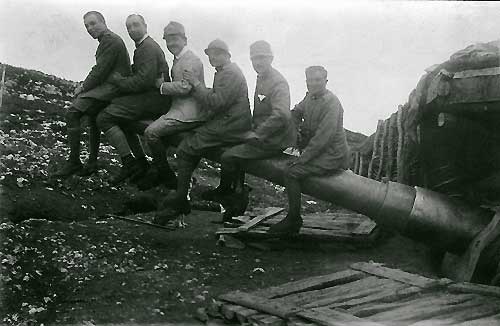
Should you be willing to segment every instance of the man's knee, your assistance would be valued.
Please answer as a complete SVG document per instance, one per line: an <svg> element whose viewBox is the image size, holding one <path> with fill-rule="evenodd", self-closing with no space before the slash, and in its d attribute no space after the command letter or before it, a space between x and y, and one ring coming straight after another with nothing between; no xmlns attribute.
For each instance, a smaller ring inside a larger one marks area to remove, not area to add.
<svg viewBox="0 0 500 326"><path fill-rule="evenodd" d="M300 164L296 164L294 165L287 165L284 170L284 177L287 179L293 179L298 180L303 178L306 177L306 172Z"/></svg>
<svg viewBox="0 0 500 326"><path fill-rule="evenodd" d="M230 148L229 150L224 151L221 156L221 163L225 166L233 166L237 164L238 162L238 157L234 155L233 150L232 152Z"/></svg>
<svg viewBox="0 0 500 326"><path fill-rule="evenodd" d="M83 114L79 111L71 107L70 107L66 113L65 118L67 124L67 128L76 128L80 127L80 120Z"/></svg>
<svg viewBox="0 0 500 326"><path fill-rule="evenodd" d="M96 118L96 122L99 129L105 132L110 129L117 124L114 120L114 117L104 110L99 113Z"/></svg>
<svg viewBox="0 0 500 326"><path fill-rule="evenodd" d="M160 142L161 142L161 136L159 132L158 131L157 125L154 123L153 123L147 127L144 132L144 136L147 142L151 144L156 144Z"/></svg>

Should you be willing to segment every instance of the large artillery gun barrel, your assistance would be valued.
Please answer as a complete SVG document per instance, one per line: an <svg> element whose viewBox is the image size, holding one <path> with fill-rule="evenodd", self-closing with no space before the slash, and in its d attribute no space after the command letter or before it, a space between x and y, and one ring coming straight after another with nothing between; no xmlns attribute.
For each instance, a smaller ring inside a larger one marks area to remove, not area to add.
<svg viewBox="0 0 500 326"><path fill-rule="evenodd" d="M341 171L333 175L320 177L312 177L302 181L302 192L319 199L331 202L368 216L380 225L398 232L403 235L441 250L460 255L467 251L473 240L491 223L494 212L490 210L473 206L439 193L420 187L414 187L394 182L381 182L357 175L350 171ZM283 174L286 164L290 159L290 155L284 155L278 158L249 162L244 165L245 170L254 175L282 185L284 181ZM500 259L497 254L490 253L484 256L497 257L488 263L496 268ZM496 242L500 241L498 236Z"/></svg>

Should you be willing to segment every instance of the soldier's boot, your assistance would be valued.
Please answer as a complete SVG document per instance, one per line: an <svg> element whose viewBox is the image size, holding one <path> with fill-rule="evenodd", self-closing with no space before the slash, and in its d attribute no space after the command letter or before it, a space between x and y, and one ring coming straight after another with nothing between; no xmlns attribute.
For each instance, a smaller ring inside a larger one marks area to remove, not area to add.
<svg viewBox="0 0 500 326"><path fill-rule="evenodd" d="M98 172L98 166L97 161L100 144L100 130L97 126L95 122L90 122L89 131L89 158L83 168L78 174L81 176L88 176Z"/></svg>
<svg viewBox="0 0 500 326"><path fill-rule="evenodd" d="M78 173L83 167L79 157L80 153L80 141L81 129L78 127L74 128L67 128L67 134L68 142L70 150L70 154L68 159L62 168L53 175L59 177L67 177L74 174Z"/></svg>
<svg viewBox="0 0 500 326"><path fill-rule="evenodd" d="M299 232L301 227L302 227L303 221L300 214L301 208L301 195L300 184L298 180L293 178L289 178L285 177L285 182L289 205L289 210L287 215L284 219L270 227L268 232L275 234L294 234Z"/></svg>
<svg viewBox="0 0 500 326"><path fill-rule="evenodd" d="M215 188L204 192L201 194L201 198L205 200L210 201L220 202L225 196L233 193L233 189L232 187L234 178L232 171L228 171L226 168L221 168L219 185Z"/></svg>
<svg viewBox="0 0 500 326"><path fill-rule="evenodd" d="M168 189L176 190L177 186L177 178L175 174L168 163L169 162L157 162L153 161L153 163L151 167L143 177L142 179L137 182L138 189L143 190L147 190L160 185L164 185Z"/></svg>

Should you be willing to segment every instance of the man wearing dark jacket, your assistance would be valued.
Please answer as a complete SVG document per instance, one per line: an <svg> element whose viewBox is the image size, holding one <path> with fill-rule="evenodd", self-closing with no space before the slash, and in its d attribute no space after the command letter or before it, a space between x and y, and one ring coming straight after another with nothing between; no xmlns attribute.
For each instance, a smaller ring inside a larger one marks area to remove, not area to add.
<svg viewBox="0 0 500 326"><path fill-rule="evenodd" d="M299 129L299 148L301 155L291 162L285 171L285 183L289 205L289 211L285 219L270 227L269 233L295 233L299 231L302 225L301 210L301 199L300 180L312 176L328 175L340 170L348 169L349 159L349 150L343 125L343 108L338 98L326 88L327 81L327 72L322 66L311 66L306 69L306 81L308 92L305 97L292 111L292 116L296 125Z"/></svg>
<svg viewBox="0 0 500 326"><path fill-rule="evenodd" d="M177 151L178 163L178 185L175 197L170 203L167 212L159 212L156 222L165 223L165 218L170 218L190 212L190 205L187 198L192 174L200 160L201 156L214 149L233 144L241 143L245 138L246 134L251 130L251 114L248 96L248 89L245 77L238 66L231 62L231 57L228 47L225 42L217 39L210 43L205 51L209 58L210 63L216 70L213 84L213 88L209 89L199 80L192 71L186 70L183 75L184 79L193 86L192 96L208 111L207 121L192 134L183 140L178 147Z"/></svg>
<svg viewBox="0 0 500 326"><path fill-rule="evenodd" d="M296 140L296 132L292 120L290 109L290 95L288 83L281 73L272 67L273 55L270 44L265 41L261 40L253 43L250 47L250 58L257 75L256 89L254 95L253 130L246 135L245 143L232 147L223 153L221 157L222 167L220 185L211 193L207 192L204 197L208 199L212 197L224 197L233 192L233 196L222 201L232 203L231 207L235 210L231 214L238 215L243 214L248 202L244 181L245 173L240 170L240 166L244 161L263 159L275 156L288 147L295 146ZM225 215L228 221L231 215Z"/></svg>
<svg viewBox="0 0 500 326"><path fill-rule="evenodd" d="M127 17L126 24L129 35L136 45L134 53L131 77L115 73L111 76L110 82L127 95L116 98L98 116L97 123L104 132L109 142L118 152L122 161L122 168L119 174L112 179L112 183L116 184L130 177L138 177L147 171L148 164L137 134L131 133L128 127L138 120L154 120L167 111L170 105L170 98L161 95L156 85L157 79L161 78L165 81L170 81L169 70L164 53L160 47L147 33L147 26L142 15L133 14Z"/></svg>
<svg viewBox="0 0 500 326"><path fill-rule="evenodd" d="M89 11L83 17L85 26L91 37L100 41L95 56L97 61L82 84L75 89L76 98L68 110L66 116L68 142L70 149L69 159L61 170L56 172L56 176L68 176L76 173L80 175L88 175L97 171L97 161L100 139L100 131L97 127L96 118L98 112L102 109L114 98L120 94L120 90L109 82L110 76L116 72L126 76L130 74L130 59L125 45L122 39L107 28L103 15L96 11ZM89 159L84 167L80 160L81 119L84 115L89 117Z"/></svg>

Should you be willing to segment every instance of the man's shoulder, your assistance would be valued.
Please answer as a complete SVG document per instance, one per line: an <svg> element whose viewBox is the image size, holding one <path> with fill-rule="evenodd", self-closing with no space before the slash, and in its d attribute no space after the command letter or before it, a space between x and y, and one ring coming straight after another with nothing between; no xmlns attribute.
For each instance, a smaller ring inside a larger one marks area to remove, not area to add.
<svg viewBox="0 0 500 326"><path fill-rule="evenodd" d="M118 43L122 43L124 44L123 40L121 37L110 30L107 30L103 35L101 39L101 42L107 42Z"/></svg>
<svg viewBox="0 0 500 326"><path fill-rule="evenodd" d="M327 104L332 107L342 109L342 106L340 101L338 98L334 93L327 89L324 96L324 99Z"/></svg>
<svg viewBox="0 0 500 326"><path fill-rule="evenodd" d="M271 78L270 78L273 85L286 85L288 88L288 83L285 77L279 71L272 67L270 75Z"/></svg>
<svg viewBox="0 0 500 326"><path fill-rule="evenodd" d="M195 53L190 50L187 50L185 54L182 56L180 60L184 61L190 64L202 64L201 60Z"/></svg>

